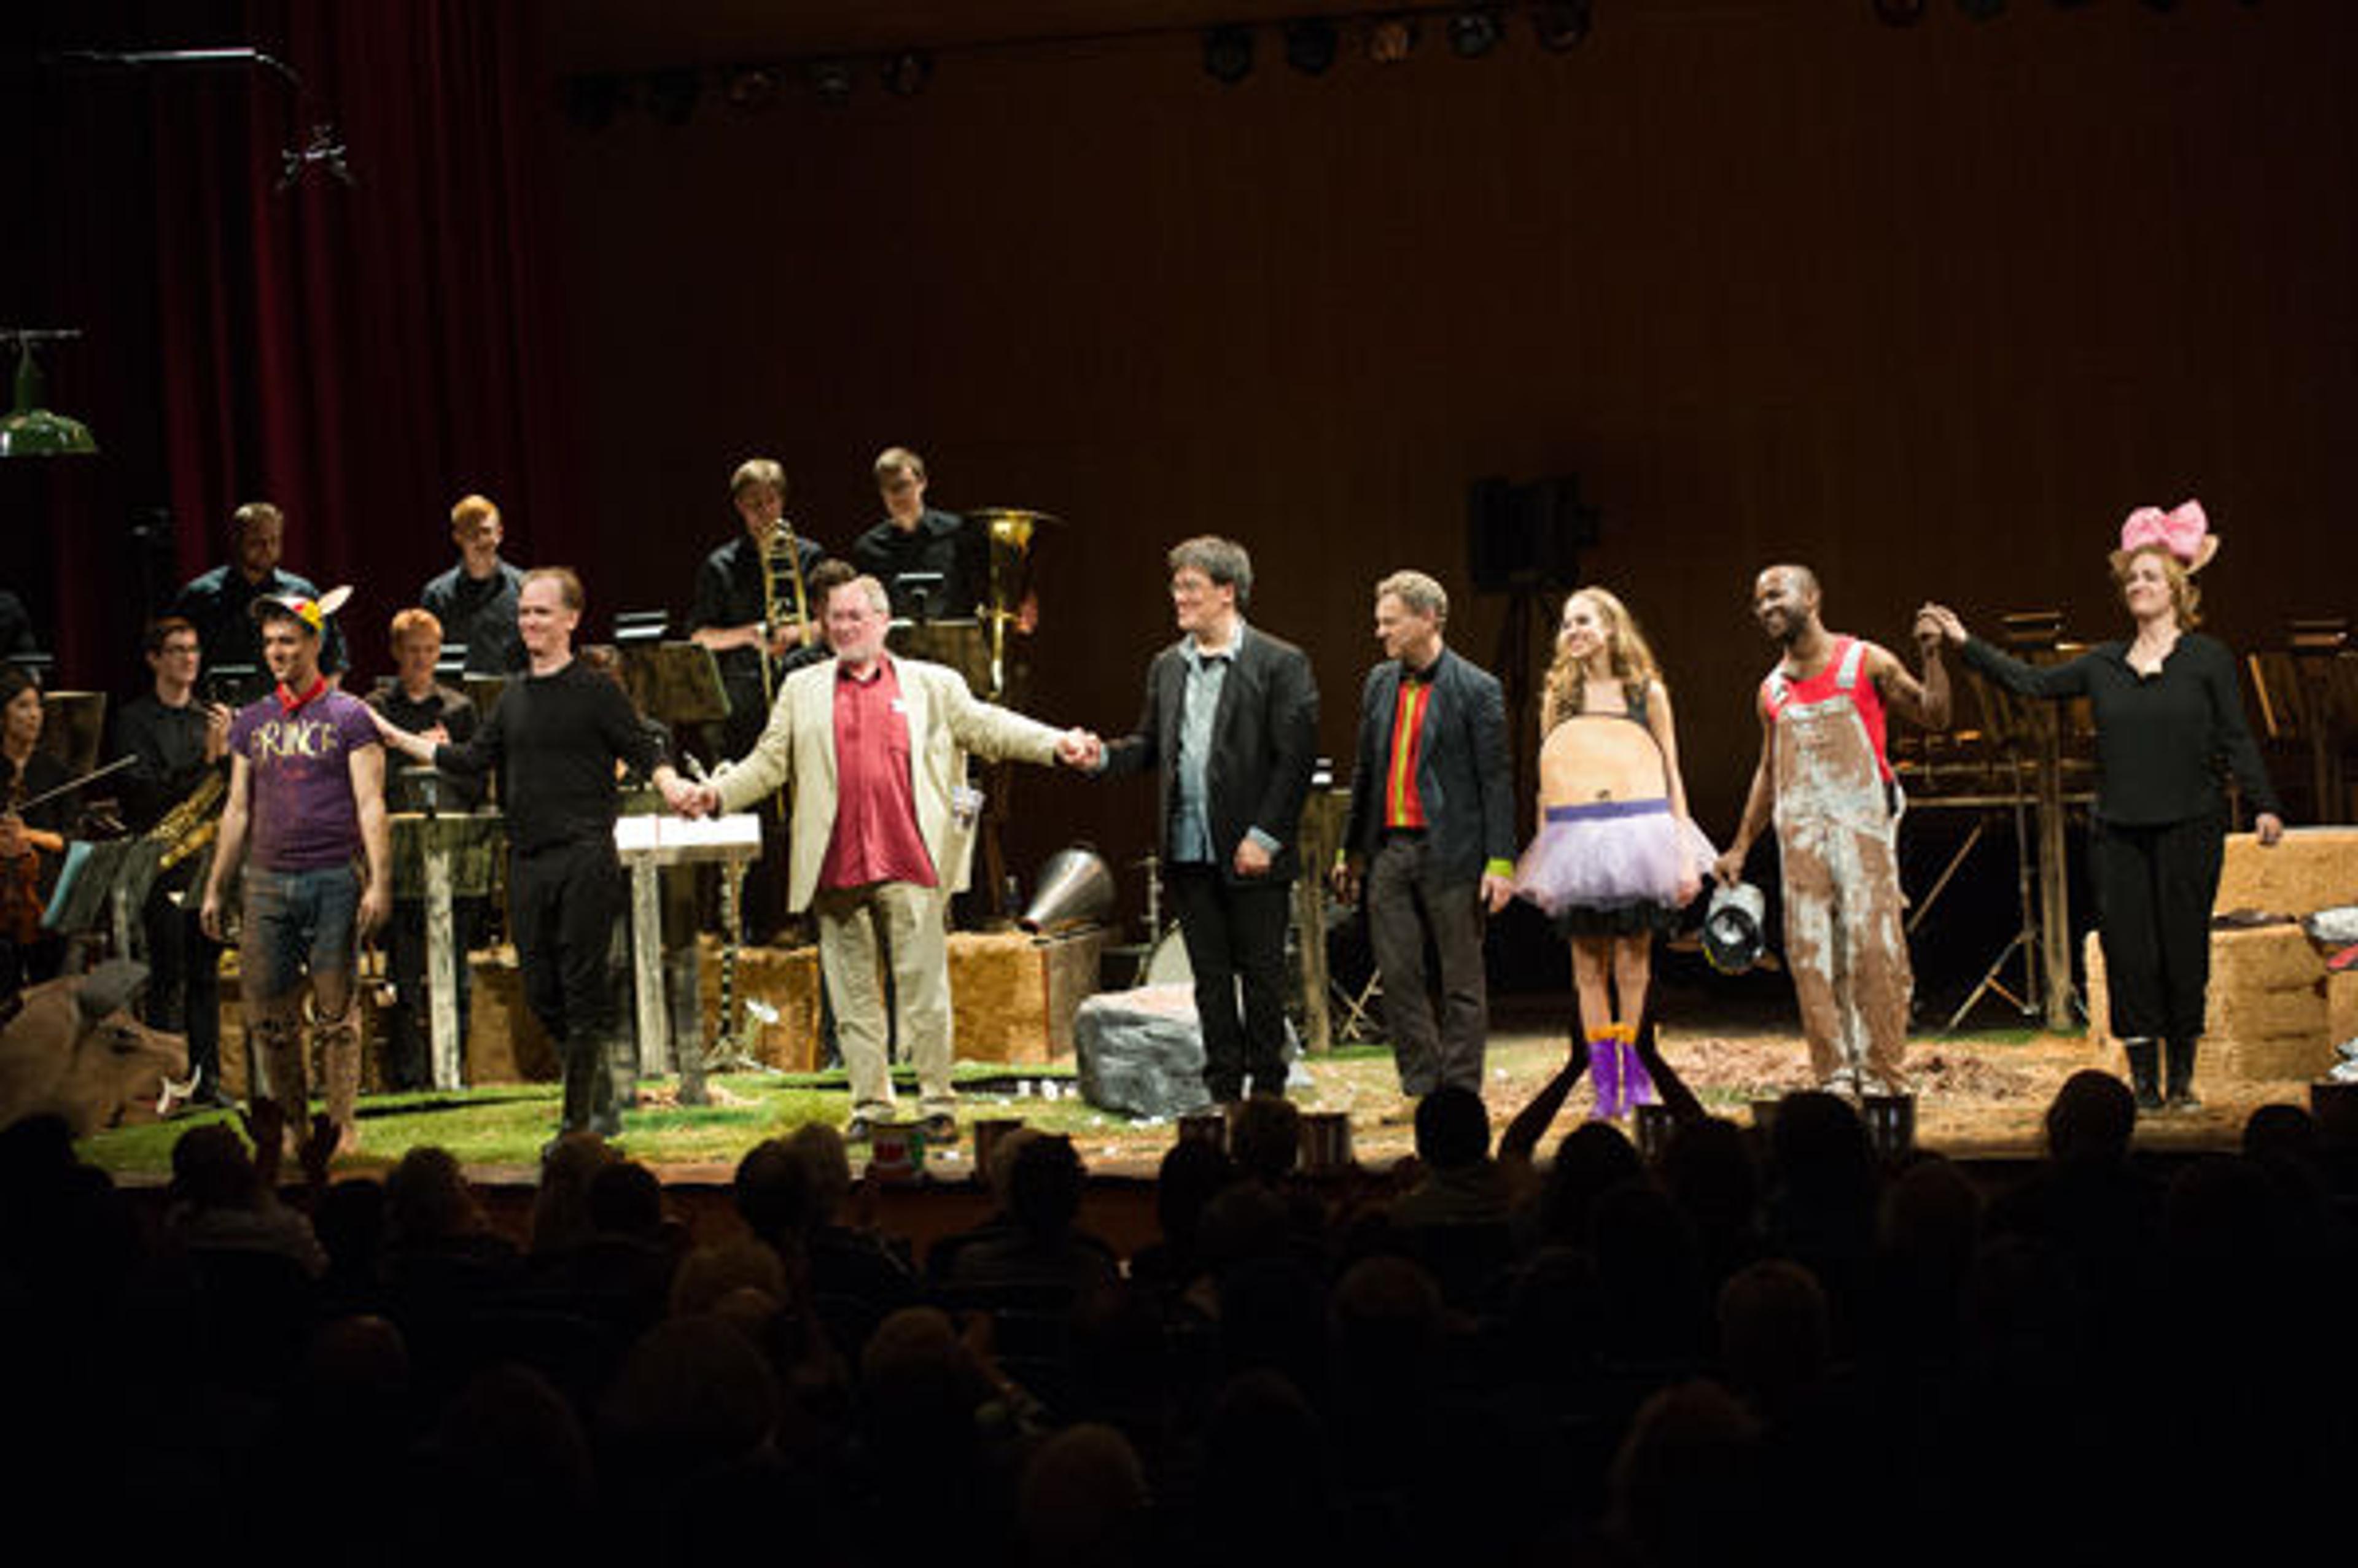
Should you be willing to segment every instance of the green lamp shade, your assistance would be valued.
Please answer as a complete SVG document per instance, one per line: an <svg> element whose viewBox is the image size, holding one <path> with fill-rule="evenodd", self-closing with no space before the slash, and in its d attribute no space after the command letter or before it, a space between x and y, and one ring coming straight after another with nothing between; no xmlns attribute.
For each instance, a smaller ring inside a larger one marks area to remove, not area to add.
<svg viewBox="0 0 2358 1568"><path fill-rule="evenodd" d="M16 381L15 409L0 420L0 458L95 454L99 449L86 424L38 406L44 395L43 380L36 363L29 342L21 345Z"/></svg>

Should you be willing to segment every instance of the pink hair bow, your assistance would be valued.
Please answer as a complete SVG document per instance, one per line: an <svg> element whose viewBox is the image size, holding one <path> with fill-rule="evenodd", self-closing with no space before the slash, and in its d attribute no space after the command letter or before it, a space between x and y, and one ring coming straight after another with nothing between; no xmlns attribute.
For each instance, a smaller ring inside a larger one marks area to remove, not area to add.
<svg viewBox="0 0 2358 1568"><path fill-rule="evenodd" d="M2169 513L2149 505L2132 512L2121 527L2121 549L2130 552L2158 544L2182 564L2194 567L2207 553L2206 545L2209 535L2207 517L2199 501L2190 498Z"/></svg>

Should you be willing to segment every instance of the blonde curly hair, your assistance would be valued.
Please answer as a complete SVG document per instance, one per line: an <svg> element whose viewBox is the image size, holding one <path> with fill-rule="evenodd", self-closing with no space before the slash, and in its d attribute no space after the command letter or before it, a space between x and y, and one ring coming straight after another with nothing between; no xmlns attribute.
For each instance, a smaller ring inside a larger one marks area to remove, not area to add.
<svg viewBox="0 0 2358 1568"><path fill-rule="evenodd" d="M1635 617L1617 596L1606 589L1592 586L1577 589L1563 600L1567 609L1574 600L1585 599L1595 609L1606 631L1607 671L1624 687L1625 699L1633 709L1642 699L1647 687L1660 680L1659 665ZM1546 676L1542 693L1541 730L1543 735L1552 731L1559 723L1584 711L1586 667L1564 650L1559 633L1555 655Z"/></svg>

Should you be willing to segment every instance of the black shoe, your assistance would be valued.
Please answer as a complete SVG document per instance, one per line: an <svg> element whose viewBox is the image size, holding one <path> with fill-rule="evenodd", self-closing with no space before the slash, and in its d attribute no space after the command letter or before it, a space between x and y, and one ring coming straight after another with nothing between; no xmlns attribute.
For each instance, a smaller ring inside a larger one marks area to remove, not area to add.
<svg viewBox="0 0 2358 1568"><path fill-rule="evenodd" d="M872 1136L872 1124L866 1115L856 1115L845 1125L842 1135L844 1142L848 1145L870 1143Z"/></svg>
<svg viewBox="0 0 2358 1568"><path fill-rule="evenodd" d="M2178 1112L2190 1112L2202 1108L2192 1087L2199 1041L2190 1038L2167 1040L2163 1046L2164 1061L2165 1108Z"/></svg>
<svg viewBox="0 0 2358 1568"><path fill-rule="evenodd" d="M959 1127L954 1116L946 1112L936 1112L925 1116L920 1125L926 1145L936 1148L955 1146L959 1141Z"/></svg>

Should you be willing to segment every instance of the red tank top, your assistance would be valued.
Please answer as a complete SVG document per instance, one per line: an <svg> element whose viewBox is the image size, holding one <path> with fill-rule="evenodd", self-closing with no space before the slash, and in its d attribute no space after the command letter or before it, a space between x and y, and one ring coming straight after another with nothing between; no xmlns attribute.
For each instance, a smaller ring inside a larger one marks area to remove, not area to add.
<svg viewBox="0 0 2358 1568"><path fill-rule="evenodd" d="M1837 635L1824 667L1816 675L1801 680L1786 675L1781 666L1763 684L1762 697L1763 710L1773 722L1788 706L1818 704L1840 695L1845 696L1857 712L1875 755L1880 775L1888 782L1894 775L1887 753L1887 713L1881 695L1865 668L1866 646L1848 635Z"/></svg>

